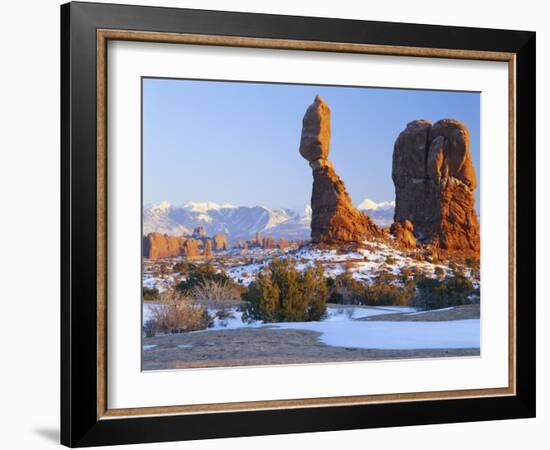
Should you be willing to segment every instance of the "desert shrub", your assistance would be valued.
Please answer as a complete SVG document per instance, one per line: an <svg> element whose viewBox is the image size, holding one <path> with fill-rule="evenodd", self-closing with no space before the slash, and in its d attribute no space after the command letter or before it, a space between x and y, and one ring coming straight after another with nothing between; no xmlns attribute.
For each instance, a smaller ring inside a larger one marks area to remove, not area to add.
<svg viewBox="0 0 550 450"><path fill-rule="evenodd" d="M434 275L438 278L442 278L445 274L444 270L440 266L436 266L434 269Z"/></svg>
<svg viewBox="0 0 550 450"><path fill-rule="evenodd" d="M159 267L159 271L161 278L164 278L169 272L168 267L166 263L161 263Z"/></svg>
<svg viewBox="0 0 550 450"><path fill-rule="evenodd" d="M153 288L143 287L143 300L148 301L157 300L159 296L159 292L157 288Z"/></svg>
<svg viewBox="0 0 550 450"><path fill-rule="evenodd" d="M196 304L203 306L216 318L221 319L225 319L232 316L232 308L236 308L240 301L240 291L236 285L225 282L219 282L211 280L206 280L194 286L190 293Z"/></svg>
<svg viewBox="0 0 550 450"><path fill-rule="evenodd" d="M335 278L333 286L330 287L330 295L337 294L334 298L341 299L338 303L347 304L361 304L361 297L364 286L364 284L354 279L351 273L345 272Z"/></svg>
<svg viewBox="0 0 550 450"><path fill-rule="evenodd" d="M473 271L478 270L479 270L480 266L480 260L472 257L467 257L464 262L467 267Z"/></svg>
<svg viewBox="0 0 550 450"><path fill-rule="evenodd" d="M387 256L389 257L386 257L385 261L387 265L393 265L397 262L395 258L391 256Z"/></svg>
<svg viewBox="0 0 550 450"><path fill-rule="evenodd" d="M342 293L335 291L334 291L330 293L328 300L329 303L342 304L344 304L344 297Z"/></svg>
<svg viewBox="0 0 550 450"><path fill-rule="evenodd" d="M402 283L406 283L413 275L413 271L408 267L405 266L401 267L399 276Z"/></svg>
<svg viewBox="0 0 550 450"><path fill-rule="evenodd" d="M408 279L408 274L406 279L402 276L398 276L386 270L382 270L376 274L371 283L365 283L354 279L351 274L345 273L338 276L330 288L330 294L329 301L332 303L347 304L376 305L382 306L387 305L409 305L414 295L415 291L414 281Z"/></svg>
<svg viewBox="0 0 550 450"><path fill-rule="evenodd" d="M346 261L343 263L343 267L346 272L352 272L355 266L356 266L355 262L351 261Z"/></svg>
<svg viewBox="0 0 550 450"><path fill-rule="evenodd" d="M174 264L173 269L172 267L173 272L177 272L181 274L183 274L187 273L190 268L194 267L193 265L186 261L181 261Z"/></svg>
<svg viewBox="0 0 550 450"><path fill-rule="evenodd" d="M375 283L370 285L366 285L363 294L361 303L365 305L382 306L396 305L401 306L409 305L414 294L411 290L401 286L382 283Z"/></svg>
<svg viewBox="0 0 550 450"><path fill-rule="evenodd" d="M276 322L311 321L320 320L326 312L326 302L328 294L322 266L318 265L300 272L296 269L296 260L288 258L272 260L265 270L257 274L256 279L249 286L243 297L245 303L243 319L248 321L261 320L265 322Z"/></svg>
<svg viewBox="0 0 550 450"><path fill-rule="evenodd" d="M392 284L390 283L395 283L399 278L397 275L392 272L388 270L384 269L379 271L374 278L375 282L380 284L387 283Z"/></svg>
<svg viewBox="0 0 550 450"><path fill-rule="evenodd" d="M225 273L216 271L214 267L210 264L205 264L196 266L192 265L189 266L186 279L180 282L176 286L176 290L185 294L190 294L196 286L202 285L204 283L210 281L220 284L226 284L231 286L235 285L232 279L227 275Z"/></svg>
<svg viewBox="0 0 550 450"><path fill-rule="evenodd" d="M196 304L192 298L176 291L165 291L160 296L159 304L152 306L150 310L151 319L144 325L144 330L147 336L153 336L159 333L179 333L198 330L207 328L212 320L208 314L204 306Z"/></svg>
<svg viewBox="0 0 550 450"><path fill-rule="evenodd" d="M435 309L472 303L468 298L475 290L470 280L466 277L462 275L453 275L440 280L423 276L416 279L416 295L413 302L414 306L424 309Z"/></svg>
<svg viewBox="0 0 550 450"><path fill-rule="evenodd" d="M401 283L396 282L400 278L391 272L384 271L379 273L374 279L371 284L366 284L363 288L360 303L365 305L382 306L394 305L405 306L410 304L415 293L415 285L414 281L406 279L400 279Z"/></svg>

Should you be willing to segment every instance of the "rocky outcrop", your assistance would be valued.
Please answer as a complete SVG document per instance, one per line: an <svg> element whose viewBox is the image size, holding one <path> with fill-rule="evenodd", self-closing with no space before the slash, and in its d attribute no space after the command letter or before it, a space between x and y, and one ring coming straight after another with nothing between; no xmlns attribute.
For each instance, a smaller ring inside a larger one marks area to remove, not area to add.
<svg viewBox="0 0 550 450"><path fill-rule="evenodd" d="M212 246L212 242L210 239L206 239L204 242L203 255L204 258L212 258L213 256Z"/></svg>
<svg viewBox="0 0 550 450"><path fill-rule="evenodd" d="M443 119L432 125L430 121L420 120L409 123L396 140L393 153L392 176L396 192L396 201L394 221L401 224L408 219L414 227L414 234L418 240L450 253L465 254L474 254L479 252L479 227L474 206L474 191L477 185L476 178L471 156L469 132L465 125L454 119Z"/></svg>
<svg viewBox="0 0 550 450"><path fill-rule="evenodd" d="M200 226L197 227L193 229L193 238L200 239L206 236L206 233L204 227Z"/></svg>
<svg viewBox="0 0 550 450"><path fill-rule="evenodd" d="M215 234L213 238L213 244L214 250L218 251L227 250L229 249L229 247L226 235L222 234Z"/></svg>
<svg viewBox="0 0 550 450"><path fill-rule="evenodd" d="M153 232L143 238L143 257L154 260L158 259L182 256L193 259L202 257L209 258L213 257L213 251L228 250L228 244L226 236L222 234L217 234L211 239L204 236L199 239L191 237L175 236Z"/></svg>
<svg viewBox="0 0 550 450"><path fill-rule="evenodd" d="M201 241L193 238L190 238L185 241L183 248L183 255L191 259L195 258L199 258L201 257L200 246Z"/></svg>
<svg viewBox="0 0 550 450"><path fill-rule="evenodd" d="M416 248L416 239L414 235L414 231L413 224L408 220L404 220L402 223L398 222L393 223L390 228L390 232L398 241L402 245L407 248Z"/></svg>
<svg viewBox="0 0 550 450"><path fill-rule="evenodd" d="M151 259L157 259L180 256L182 251L182 247L184 244L186 239L182 237L170 236L156 232L152 232L143 238L143 257Z"/></svg>
<svg viewBox="0 0 550 450"><path fill-rule="evenodd" d="M277 246L275 239L270 237L266 237L262 239L262 248L265 249L275 249Z"/></svg>
<svg viewBox="0 0 550 450"><path fill-rule="evenodd" d="M313 173L313 187L311 201L312 214L311 227L311 240L315 243L342 243L362 240L370 236L380 234L377 226L364 214L354 207L343 182L335 172L332 164L328 159L330 147L330 109L320 96L316 96L315 100L308 108L303 119L303 123L299 153L308 161Z"/></svg>

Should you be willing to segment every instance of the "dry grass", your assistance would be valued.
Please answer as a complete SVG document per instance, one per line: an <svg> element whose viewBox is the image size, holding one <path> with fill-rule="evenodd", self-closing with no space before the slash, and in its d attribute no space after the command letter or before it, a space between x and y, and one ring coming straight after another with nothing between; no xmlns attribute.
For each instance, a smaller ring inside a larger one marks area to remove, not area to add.
<svg viewBox="0 0 550 450"><path fill-rule="evenodd" d="M191 292L191 296L197 305L198 304L209 309L217 317L221 319L227 318L229 316L231 308L235 308L240 302L238 291L228 283L221 283L210 280L206 280L194 287Z"/></svg>
<svg viewBox="0 0 550 450"><path fill-rule="evenodd" d="M148 324L147 334L150 336L160 333L178 333L203 329L207 328L211 320L204 306L198 304L191 298L175 291L166 291L161 294L159 304L151 307L151 318Z"/></svg>

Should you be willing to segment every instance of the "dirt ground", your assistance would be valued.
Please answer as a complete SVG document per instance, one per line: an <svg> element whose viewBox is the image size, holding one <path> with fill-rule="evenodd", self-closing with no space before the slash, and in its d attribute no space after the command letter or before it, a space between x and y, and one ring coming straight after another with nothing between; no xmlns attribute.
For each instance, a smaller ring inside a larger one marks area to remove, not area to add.
<svg viewBox="0 0 550 450"><path fill-rule="evenodd" d="M144 338L143 344L156 346L143 352L143 370L158 370L209 367L218 367L282 364L300 364L328 362L380 360L472 356L480 356L480 348L464 349L384 350L335 347L323 344L319 339L320 333L313 331L266 328L227 330L211 332L199 332Z"/></svg>
<svg viewBox="0 0 550 450"><path fill-rule="evenodd" d="M420 313L409 313L387 314L362 318L356 320L367 321L415 321L444 321L455 320L476 319L480 318L480 304L472 304L470 305L464 305L453 307L452 309L428 311Z"/></svg>

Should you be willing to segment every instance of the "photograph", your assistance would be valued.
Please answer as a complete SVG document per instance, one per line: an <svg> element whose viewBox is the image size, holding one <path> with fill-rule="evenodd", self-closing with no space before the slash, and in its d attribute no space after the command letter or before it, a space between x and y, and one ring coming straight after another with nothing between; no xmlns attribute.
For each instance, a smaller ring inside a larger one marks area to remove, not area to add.
<svg viewBox="0 0 550 450"><path fill-rule="evenodd" d="M142 299L142 371L228 367L481 357L480 327L480 220L480 92L171 78L141 77L142 217Z"/></svg>

